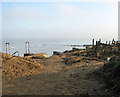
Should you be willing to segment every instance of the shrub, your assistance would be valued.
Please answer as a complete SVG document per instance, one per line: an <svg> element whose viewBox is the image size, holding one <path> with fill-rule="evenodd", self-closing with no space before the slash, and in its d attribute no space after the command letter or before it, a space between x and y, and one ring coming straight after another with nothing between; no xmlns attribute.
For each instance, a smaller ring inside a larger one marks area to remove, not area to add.
<svg viewBox="0 0 120 97"><path fill-rule="evenodd" d="M112 73L114 76L115 77L120 75L120 64L117 64L113 67L112 72Z"/></svg>

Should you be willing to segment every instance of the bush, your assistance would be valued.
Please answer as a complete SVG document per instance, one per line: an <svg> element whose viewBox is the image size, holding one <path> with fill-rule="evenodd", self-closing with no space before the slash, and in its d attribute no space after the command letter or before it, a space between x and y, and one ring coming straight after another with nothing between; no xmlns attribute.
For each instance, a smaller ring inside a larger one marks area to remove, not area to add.
<svg viewBox="0 0 120 97"><path fill-rule="evenodd" d="M117 64L113 67L112 72L113 76L114 74L114 77L119 76L120 72L120 64Z"/></svg>
<svg viewBox="0 0 120 97"><path fill-rule="evenodd" d="M107 72L107 77L111 77L109 78L114 77L120 76L120 64L111 63L113 64L108 64L108 65L112 66L108 68L109 70L109 72Z"/></svg>
<svg viewBox="0 0 120 97"><path fill-rule="evenodd" d="M108 65L107 63L107 67L110 68L114 67L117 63L116 60L111 59L109 63Z"/></svg>
<svg viewBox="0 0 120 97"><path fill-rule="evenodd" d="M104 75L108 84L110 88L114 90L115 93L119 93L120 91L120 63L119 63L117 58L111 58L110 62L108 63L110 64L106 64L106 66L104 72L105 75Z"/></svg>

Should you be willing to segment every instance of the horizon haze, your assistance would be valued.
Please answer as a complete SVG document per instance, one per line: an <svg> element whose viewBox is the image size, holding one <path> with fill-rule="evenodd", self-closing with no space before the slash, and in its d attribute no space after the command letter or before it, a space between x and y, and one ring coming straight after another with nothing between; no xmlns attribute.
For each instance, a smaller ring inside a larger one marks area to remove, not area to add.
<svg viewBox="0 0 120 97"><path fill-rule="evenodd" d="M3 2L2 5L2 14L3 20L2 18L3 32L3 39L20 39L25 38L23 39L34 38L55 38L59 39L66 38L73 38L90 39L94 38L95 39L100 39L100 38L104 40L118 39L118 8L116 3L108 2L73 2L62 2L12 2Z"/></svg>

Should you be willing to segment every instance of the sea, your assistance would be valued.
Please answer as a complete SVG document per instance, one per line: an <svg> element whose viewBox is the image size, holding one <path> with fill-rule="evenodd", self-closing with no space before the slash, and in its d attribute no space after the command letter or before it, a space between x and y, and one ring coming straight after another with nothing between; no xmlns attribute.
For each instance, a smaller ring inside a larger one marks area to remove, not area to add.
<svg viewBox="0 0 120 97"><path fill-rule="evenodd" d="M47 57L49 57L53 55L53 51L56 51L63 52L67 50L72 50L73 47L75 47L81 49L85 49L85 47L81 46L79 47L75 46L70 46L73 45L89 45L91 44L91 40L87 39L77 39L79 38L75 39L77 38L73 39L52 39L54 38L48 39L49 38L43 39L43 38L41 39L2 39L2 45L1 44L0 46L2 46L2 53L3 51L5 54L6 50L6 43L10 43L10 52L11 56L14 52L18 51L20 56L22 56L23 58L24 54L25 52L26 54L26 42L29 42L30 46L29 44L30 48L30 53L36 53L34 54L41 53L46 53L47 55Z"/></svg>

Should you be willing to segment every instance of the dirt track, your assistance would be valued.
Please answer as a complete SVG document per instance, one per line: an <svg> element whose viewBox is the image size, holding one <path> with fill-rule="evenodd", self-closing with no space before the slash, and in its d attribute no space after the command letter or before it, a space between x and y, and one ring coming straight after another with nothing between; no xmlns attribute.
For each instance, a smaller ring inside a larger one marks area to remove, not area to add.
<svg viewBox="0 0 120 97"><path fill-rule="evenodd" d="M102 66L103 64L102 62L98 61L83 62L74 63L73 65L66 65L64 64L62 59L58 57L53 57L48 59L44 62L41 61L41 63L47 64L43 67L46 67L42 70L37 72L36 74L28 76L22 78L18 78L13 80L9 82L3 82L3 94L7 94L11 95L15 94L22 95L76 95L83 94L96 95L111 94L109 93L108 93L104 83L97 80L97 79L93 73L92 72L96 70Z"/></svg>

